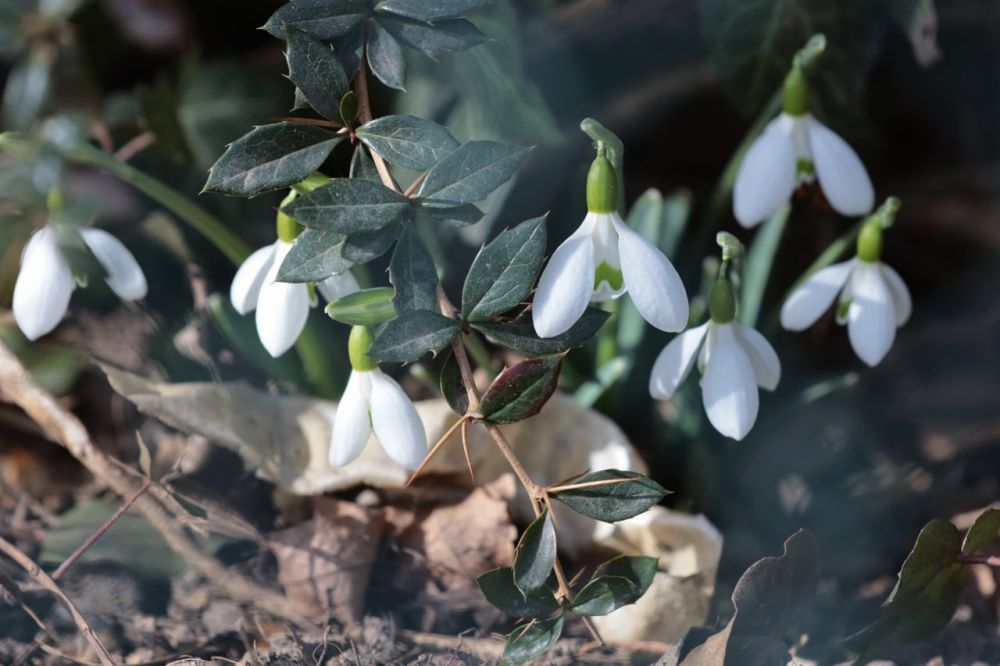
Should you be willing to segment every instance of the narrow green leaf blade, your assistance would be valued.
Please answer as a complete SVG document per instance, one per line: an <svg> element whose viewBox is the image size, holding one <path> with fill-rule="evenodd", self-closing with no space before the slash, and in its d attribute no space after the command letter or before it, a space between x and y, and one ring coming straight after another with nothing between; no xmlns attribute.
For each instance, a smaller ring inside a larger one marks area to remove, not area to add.
<svg viewBox="0 0 1000 666"><path fill-rule="evenodd" d="M609 469L587 474L573 481L573 485L585 484L622 479L628 480L618 482L566 490L552 493L552 497L562 502L578 513L605 522L615 522L639 515L660 502L669 492L649 477L636 472Z"/></svg>
<svg viewBox="0 0 1000 666"><path fill-rule="evenodd" d="M289 77L316 111L328 119L335 120L340 119L340 102L350 87L349 82L342 66L331 48L298 28L290 25L286 27L286 55L289 71Z"/></svg>
<svg viewBox="0 0 1000 666"><path fill-rule="evenodd" d="M539 217L522 223L515 227L504 231L480 250L469 270L462 292L462 313L468 321L483 321L510 310L522 302L529 295L544 258L546 243L545 217Z"/></svg>
<svg viewBox="0 0 1000 666"><path fill-rule="evenodd" d="M760 230L755 236L749 249L743 266L739 313L740 321L752 328L756 324L777 251L792 207L786 204L767 220L763 224Z"/></svg>
<svg viewBox="0 0 1000 666"><path fill-rule="evenodd" d="M551 516L547 510L543 510L541 514L528 526L521 538L516 550L513 568L513 581L517 588L526 596L531 592L544 587L553 569L556 559L556 535Z"/></svg>
<svg viewBox="0 0 1000 666"><path fill-rule="evenodd" d="M367 48L368 63L373 73L382 83L391 88L403 90L405 81L406 69L406 62L400 43L376 20L372 25Z"/></svg>
<svg viewBox="0 0 1000 666"><path fill-rule="evenodd" d="M391 163L407 168L420 171L426 170L460 146L445 127L431 121L409 115L393 115L378 118L358 128L356 134L369 148Z"/></svg>
<svg viewBox="0 0 1000 666"><path fill-rule="evenodd" d="M484 199L497 188L513 176L529 152L527 148L490 141L470 141L451 153L431 168L418 194L422 199L457 204L473 203Z"/></svg>
<svg viewBox="0 0 1000 666"><path fill-rule="evenodd" d="M497 424L506 424L518 422L538 413L556 389L562 360L561 356L526 360L507 368L499 374L484 394L480 406L480 412L486 421Z"/></svg>
<svg viewBox="0 0 1000 666"><path fill-rule="evenodd" d="M326 306L325 310L326 314L336 321L350 325L374 326L396 318L396 312L392 302L393 289L386 287L377 287L362 290L342 297Z"/></svg>
<svg viewBox="0 0 1000 666"><path fill-rule="evenodd" d="M329 183L297 198L281 210L305 226L346 234L379 230L400 220L411 205L409 200L401 194L385 187L380 183L363 179L334 179Z"/></svg>
<svg viewBox="0 0 1000 666"><path fill-rule="evenodd" d="M561 636L564 620L562 614L549 619L535 621L526 628L518 627L508 635L504 651L501 660L501 664L520 664L531 660L543 654L551 648Z"/></svg>
<svg viewBox="0 0 1000 666"><path fill-rule="evenodd" d="M534 589L526 595L515 585L513 569L506 567L489 570L477 577L477 584L489 603L508 615L514 617L541 617L550 615L559 609L559 604L550 590L545 587Z"/></svg>
<svg viewBox="0 0 1000 666"><path fill-rule="evenodd" d="M451 342L460 330L460 322L437 313L425 310L417 310L404 313L386 324L376 337L369 352L370 356L382 361L410 362L417 360L427 352L438 352Z"/></svg>
<svg viewBox="0 0 1000 666"><path fill-rule="evenodd" d="M304 179L323 164L335 146L341 139L329 132L319 128L298 123L277 123L257 127L230 145L210 170L205 190L233 195L252 196L265 192L290 186Z"/></svg>
<svg viewBox="0 0 1000 666"><path fill-rule="evenodd" d="M437 310L437 296L438 276L432 256L413 225L407 225L398 241L389 266L389 279L396 291L392 301L397 312L401 313L416 310Z"/></svg>
<svg viewBox="0 0 1000 666"><path fill-rule="evenodd" d="M595 336L609 316L608 312L589 307L579 321L564 333L552 338L539 338L536 334L529 316L523 316L511 322L498 323L484 322L476 322L472 326L480 331L493 343L519 351L530 356L542 356L560 353L581 345Z"/></svg>

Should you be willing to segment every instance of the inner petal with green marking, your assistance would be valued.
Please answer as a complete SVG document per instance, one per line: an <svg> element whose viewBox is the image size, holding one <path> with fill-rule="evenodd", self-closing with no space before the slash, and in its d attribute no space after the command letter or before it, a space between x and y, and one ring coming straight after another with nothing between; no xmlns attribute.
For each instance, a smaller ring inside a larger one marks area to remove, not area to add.
<svg viewBox="0 0 1000 666"><path fill-rule="evenodd" d="M607 284L611 291L617 292L624 288L624 280L622 271L603 260L596 268L594 278L594 290L598 291L601 287L602 282Z"/></svg>

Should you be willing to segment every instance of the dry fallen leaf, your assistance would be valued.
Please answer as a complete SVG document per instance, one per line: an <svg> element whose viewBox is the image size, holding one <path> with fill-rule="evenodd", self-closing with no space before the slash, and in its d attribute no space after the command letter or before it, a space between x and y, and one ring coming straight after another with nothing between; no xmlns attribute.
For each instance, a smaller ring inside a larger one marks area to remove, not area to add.
<svg viewBox="0 0 1000 666"><path fill-rule="evenodd" d="M376 558L384 526L381 512L362 507L354 503L318 496L314 505L314 517L310 520L269 535L269 544L276 557L279 570L278 577L288 596L302 614L323 621L327 611L339 621L346 623L360 620L363 615L363 604L373 564Z"/></svg>

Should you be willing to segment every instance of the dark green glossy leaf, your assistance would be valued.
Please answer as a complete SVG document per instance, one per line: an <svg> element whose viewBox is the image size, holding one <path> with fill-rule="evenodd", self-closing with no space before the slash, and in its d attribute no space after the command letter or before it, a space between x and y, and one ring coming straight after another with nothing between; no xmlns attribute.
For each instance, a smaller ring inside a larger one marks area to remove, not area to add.
<svg viewBox="0 0 1000 666"><path fill-rule="evenodd" d="M431 22L459 16L467 12L489 4L493 0L384 0L376 5L376 12L388 12L420 21Z"/></svg>
<svg viewBox="0 0 1000 666"><path fill-rule="evenodd" d="M355 127L355 122L357 118L359 107L359 102L357 94L353 90L349 90L343 94L339 104L338 112L345 127L351 129Z"/></svg>
<svg viewBox="0 0 1000 666"><path fill-rule="evenodd" d="M507 368L499 374L484 394L480 406L480 412L486 421L498 424L514 423L530 417L538 413L551 396L557 386L562 356L526 360Z"/></svg>
<svg viewBox="0 0 1000 666"><path fill-rule="evenodd" d="M618 479L630 479L626 481L573 489L552 493L552 497L559 500L578 513L606 522L615 522L639 515L661 501L668 491L648 477L636 472L608 469L587 474L573 481L574 485Z"/></svg>
<svg viewBox="0 0 1000 666"><path fill-rule="evenodd" d="M468 411L469 402L468 393L464 385L459 365L453 354L448 354L442 365L439 385L442 394L454 412L460 415L465 415Z"/></svg>
<svg viewBox="0 0 1000 666"><path fill-rule="evenodd" d="M374 326L390 320L396 317L396 312L392 302L393 289L386 287L377 287L359 291L342 297L326 306L325 310L326 314L336 321L350 325Z"/></svg>
<svg viewBox="0 0 1000 666"><path fill-rule="evenodd" d="M389 266L390 282L396 290L392 301L399 313L416 310L437 310L437 295L438 277L434 262L426 246L413 226L409 225L404 230L399 239Z"/></svg>
<svg viewBox="0 0 1000 666"><path fill-rule="evenodd" d="M250 196L289 186L302 180L322 165L340 138L323 129L298 123L278 123L257 127L231 144L210 170L205 190L227 194Z"/></svg>
<svg viewBox="0 0 1000 666"><path fill-rule="evenodd" d="M548 588L542 587L532 590L526 596L515 584L512 568L502 567L488 571L477 577L477 584L489 603L508 615L514 617L542 617L550 615L559 609L559 603Z"/></svg>
<svg viewBox="0 0 1000 666"><path fill-rule="evenodd" d="M459 206L437 205L429 205L425 202L417 201L417 215L422 219L428 219L435 222L456 223L461 226L465 226L477 223L485 215L475 204L464 204Z"/></svg>
<svg viewBox="0 0 1000 666"><path fill-rule="evenodd" d="M327 119L336 120L340 117L340 102L351 86L343 69L330 46L319 41L305 32L290 25L286 27L286 55L289 71L289 78L313 108Z"/></svg>
<svg viewBox="0 0 1000 666"><path fill-rule="evenodd" d="M387 251L397 239L402 229L402 224L397 222L378 230L362 232L348 235L341 244L340 252L344 258L355 264L366 263L379 257Z"/></svg>
<svg viewBox="0 0 1000 666"><path fill-rule="evenodd" d="M516 628L508 635L504 651L501 660L501 664L520 664L531 660L543 654L553 646L561 635L564 622L562 614L552 618L534 621L529 626Z"/></svg>
<svg viewBox="0 0 1000 666"><path fill-rule="evenodd" d="M966 580L967 572L965 565L955 562L955 557L961 553L961 537L954 525L945 519L935 519L925 525L918 536L914 547L901 568L896 585L881 610L879 618L870 626L848 639L847 645L860 653L859 662L863 663L881 656L889 657L902 644L928 638L944 628L954 615Z"/></svg>
<svg viewBox="0 0 1000 666"><path fill-rule="evenodd" d="M288 25L303 31L320 40L329 40L349 32L361 23L368 11L366 0L295 0L284 5L271 15L262 28L277 39L285 39L284 25Z"/></svg>
<svg viewBox="0 0 1000 666"><path fill-rule="evenodd" d="M445 127L431 121L408 115L393 115L376 119L358 128L357 135L368 147L391 163L407 168L420 171L426 170L460 146Z"/></svg>
<svg viewBox="0 0 1000 666"><path fill-rule="evenodd" d="M503 231L492 241L481 249L469 270L462 292L462 311L464 318L470 321L482 321L506 312L518 305L528 297L543 262L546 245L546 229L544 216L526 221L511 229Z"/></svg>
<svg viewBox="0 0 1000 666"><path fill-rule="evenodd" d="M384 14L378 17L378 22L399 41L406 45L434 58L447 53L469 49L483 43L488 38L472 23L464 19L450 19L438 21L432 24Z"/></svg>
<svg viewBox="0 0 1000 666"><path fill-rule="evenodd" d="M360 69L367 25L363 22L359 22L356 26L342 36L335 39L333 43L334 50L349 79L353 79Z"/></svg>
<svg viewBox="0 0 1000 666"><path fill-rule="evenodd" d="M298 236L279 269L277 276L278 281L296 283L321 281L334 274L349 269L354 263L344 258L341 252L344 236L340 233L307 228Z"/></svg>
<svg viewBox="0 0 1000 666"><path fill-rule="evenodd" d="M363 145L358 145L355 149L351 159L349 174L350 178L375 181L380 182L380 177L372 159Z"/></svg>
<svg viewBox="0 0 1000 666"><path fill-rule="evenodd" d="M472 326L480 331L493 343L516 350L531 356L541 356L559 353L583 344L594 336L609 316L608 312L594 308L588 308L580 320L564 333L556 337L542 339L536 335L529 314L511 322L499 323L477 322Z"/></svg>
<svg viewBox="0 0 1000 666"><path fill-rule="evenodd" d="M623 555L614 558L603 564L595 572L594 577L601 576L611 576L624 578L632 583L636 588L639 596L645 593L653 582L657 569L658 559L654 557L640 556L629 556Z"/></svg>
<svg viewBox="0 0 1000 666"><path fill-rule="evenodd" d="M372 25L367 48L368 63L373 73L382 83L391 88L403 90L405 81L406 69L406 62L400 43L383 27L376 21Z"/></svg>
<svg viewBox="0 0 1000 666"><path fill-rule="evenodd" d="M384 361L408 362L417 360L428 352L437 352L449 344L460 331L460 322L426 310L419 310L404 313L386 324L376 337L369 352L371 357Z"/></svg>
<svg viewBox="0 0 1000 666"><path fill-rule="evenodd" d="M613 576L594 576L573 600L572 610L580 615L593 616L601 616L609 614L617 609L634 602L641 596L632 582L624 578Z"/></svg>
<svg viewBox="0 0 1000 666"><path fill-rule="evenodd" d="M281 210L306 226L347 234L381 229L400 220L410 206L409 200L399 193L385 187L380 183L363 179L334 179L329 183L297 198Z"/></svg>
<svg viewBox="0 0 1000 666"><path fill-rule="evenodd" d="M513 583L526 597L530 592L544 587L554 567L557 549L555 528L548 510L543 510L541 514L528 526L522 536L516 549L513 570Z"/></svg>
<svg viewBox="0 0 1000 666"><path fill-rule="evenodd" d="M967 555L973 554L990 543L997 540L1000 532L1000 509L988 508L978 517L964 539L962 552Z"/></svg>
<svg viewBox="0 0 1000 666"><path fill-rule="evenodd" d="M529 152L527 148L490 141L470 141L451 153L435 165L428 173L417 195L422 199L458 204L472 203L483 200L498 187L512 177Z"/></svg>

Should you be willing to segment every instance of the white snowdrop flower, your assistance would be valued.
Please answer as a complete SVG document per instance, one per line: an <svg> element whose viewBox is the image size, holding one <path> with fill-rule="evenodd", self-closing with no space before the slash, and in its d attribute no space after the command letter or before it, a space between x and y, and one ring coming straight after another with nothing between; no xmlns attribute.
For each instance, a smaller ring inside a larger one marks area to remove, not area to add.
<svg viewBox="0 0 1000 666"><path fill-rule="evenodd" d="M847 216L857 216L869 213L874 205L874 189L866 169L855 151L839 136L807 112L808 85L800 67L794 66L785 82L783 112L769 124L749 148L742 162L734 184L733 207L735 217L743 227L753 227L770 217L789 201L798 185L816 180L830 204L837 212Z"/></svg>
<svg viewBox="0 0 1000 666"><path fill-rule="evenodd" d="M711 424L723 435L741 441L755 424L759 406L758 387L773 391L779 383L781 370L778 356L768 341L756 330L735 320L736 305L734 290L725 278L719 277L710 294L710 320L677 336L664 348L655 361L650 377L649 390L654 399L669 400L691 371L697 359L702 376L701 385L704 408Z"/></svg>
<svg viewBox="0 0 1000 666"><path fill-rule="evenodd" d="M829 266L812 275L790 295L781 310L781 324L787 330L800 331L810 327L833 303L839 295L837 322L847 325L850 342L857 356L869 366L875 366L886 356L894 341L896 329L906 323L912 313L912 300L908 289L897 272L881 261L882 231L887 222L884 213L872 216L863 227L858 239L856 258Z"/></svg>
<svg viewBox="0 0 1000 666"><path fill-rule="evenodd" d="M583 314L589 303L616 298L628 292L641 315L652 325L662 330L673 332L682 330L688 319L688 298L677 271L661 251L635 231L628 227L617 212L617 178L613 167L602 153L591 165L587 185L588 213L580 227L556 249L540 277L532 308L534 329L541 338L555 337L569 330Z"/></svg>
<svg viewBox="0 0 1000 666"><path fill-rule="evenodd" d="M31 236L22 253L20 270L15 285L13 297L13 313L19 328L29 340L34 340L54 329L65 315L76 283L70 265L59 246L59 230L51 225L46 225ZM133 255L123 244L108 232L98 229L80 229L80 236L105 271L107 284L123 300L131 301L143 298L147 292L146 278Z"/></svg>
<svg viewBox="0 0 1000 666"><path fill-rule="evenodd" d="M427 452L427 442L424 427L414 406L397 382L379 369L377 364L366 354L371 345L372 335L367 327L355 326L351 331L349 349L352 371L337 410L333 426L329 455L330 464L337 467L346 465L358 457L373 432L388 455L403 467L413 469L419 466Z"/></svg>
<svg viewBox="0 0 1000 666"><path fill-rule="evenodd" d="M256 310L256 327L261 343L272 356L278 357L292 347L305 327L311 303L308 284L279 282L276 278L281 265L292 246L291 242L279 239L275 243L256 250L239 267L230 288L230 298L235 310L244 315ZM316 285L319 292L326 300L331 301L359 290L359 285L349 270L330 277Z"/></svg>

